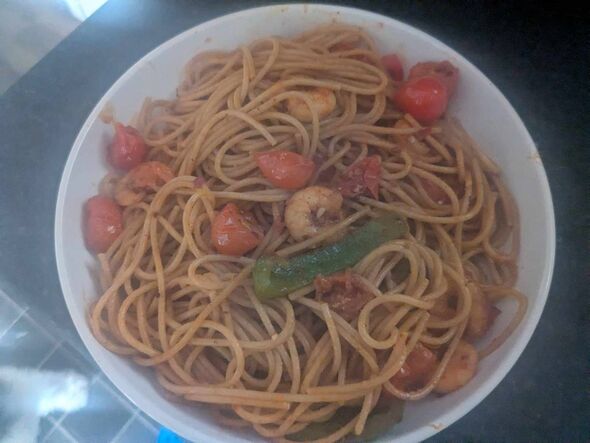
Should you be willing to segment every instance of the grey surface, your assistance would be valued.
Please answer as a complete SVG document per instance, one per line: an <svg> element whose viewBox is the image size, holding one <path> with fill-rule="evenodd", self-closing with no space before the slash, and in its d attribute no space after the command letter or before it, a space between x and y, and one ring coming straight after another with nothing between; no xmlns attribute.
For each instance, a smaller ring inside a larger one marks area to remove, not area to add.
<svg viewBox="0 0 590 443"><path fill-rule="evenodd" d="M557 262L550 296L539 326L522 356L504 381L473 411L431 441L588 441L590 437L590 343L588 289L589 166L588 102L590 104L588 28L583 21L584 10L570 10L563 4L541 7L536 3L495 4L399 1L393 2L346 2L390 15L434 35L470 59L499 87L516 109L536 141L549 176L557 217ZM106 90L134 62L163 41L196 24L229 11L258 4L254 2L155 1L111 0L0 98L0 288L28 309L28 314L56 331L58 336L81 349L63 302L57 278L53 253L53 219L58 182L71 144L90 110Z"/></svg>
<svg viewBox="0 0 590 443"><path fill-rule="evenodd" d="M0 94L2 93L53 48L79 24L85 15L74 16L66 0L1 0L0 5ZM70 4L76 3L70 0Z"/></svg>

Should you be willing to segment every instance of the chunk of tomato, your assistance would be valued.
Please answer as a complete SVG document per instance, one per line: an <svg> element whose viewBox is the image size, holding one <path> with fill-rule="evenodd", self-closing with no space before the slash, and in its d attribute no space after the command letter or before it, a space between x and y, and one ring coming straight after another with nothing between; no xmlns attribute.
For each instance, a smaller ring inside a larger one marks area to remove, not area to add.
<svg viewBox="0 0 590 443"><path fill-rule="evenodd" d="M405 391L418 389L427 383L432 374L436 368L438 360L435 354L429 349L420 343L417 343L406 359L400 370L389 380L397 388Z"/></svg>
<svg viewBox="0 0 590 443"><path fill-rule="evenodd" d="M147 149L143 138L136 129L130 126L125 126L120 123L116 123L115 128L115 135L108 149L108 160L114 168L129 171L144 161L147 154Z"/></svg>
<svg viewBox="0 0 590 443"><path fill-rule="evenodd" d="M315 165L313 161L299 154L285 150L273 150L275 151L260 152L255 154L255 160L264 177L277 187L289 190L296 190L305 186L311 178L315 170Z"/></svg>
<svg viewBox="0 0 590 443"><path fill-rule="evenodd" d="M233 203L228 203L224 207L215 217L211 230L211 241L215 249L220 253L226 255L239 256L255 248L259 244L263 237L262 231L251 213L245 211L243 212Z"/></svg>
<svg viewBox="0 0 590 443"><path fill-rule="evenodd" d="M451 97L456 89L459 78L459 70L447 60L439 62L424 62L418 63L411 68L409 74L408 78L412 79L430 76L434 76L443 82L447 89L448 96Z"/></svg>
<svg viewBox="0 0 590 443"><path fill-rule="evenodd" d="M105 252L119 236L123 229L123 220L122 211L115 201L107 197L98 195L87 200L84 209L84 231L86 246L92 251L98 253Z"/></svg>
<svg viewBox="0 0 590 443"><path fill-rule="evenodd" d="M370 301L373 297L369 290L365 286L358 276L349 269L343 272L326 276L319 275L315 278L314 283L316 294L321 301L327 303L332 310L348 321L357 317L364 305Z"/></svg>
<svg viewBox="0 0 590 443"><path fill-rule="evenodd" d="M430 76L411 79L404 83L395 93L393 99L399 109L410 114L422 124L430 124L440 118L447 108L448 100L448 94L446 86L436 77Z"/></svg>
<svg viewBox="0 0 590 443"><path fill-rule="evenodd" d="M352 197L369 193L373 198L377 199L379 195L379 182L381 175L381 159L379 155L373 155L356 162L347 168L339 178L337 188L344 197Z"/></svg>

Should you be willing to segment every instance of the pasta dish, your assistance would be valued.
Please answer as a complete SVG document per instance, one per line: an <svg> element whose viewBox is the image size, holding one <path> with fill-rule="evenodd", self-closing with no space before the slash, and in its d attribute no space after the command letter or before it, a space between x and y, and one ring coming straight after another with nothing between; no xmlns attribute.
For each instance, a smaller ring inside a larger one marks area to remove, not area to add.
<svg viewBox="0 0 590 443"><path fill-rule="evenodd" d="M498 167L446 110L460 83L460 73L450 61L422 61L405 72L402 58L396 54L379 54L369 34L357 27L330 23L292 38L272 37L257 40L228 52L201 52L188 62L174 99L148 99L129 126L112 119L114 137L104 152L112 170L83 208L86 246L98 257L101 294L88 313L93 334L104 347L153 370L163 392L174 401L208 404L215 419L224 426L253 428L263 438L280 441L367 441L401 419L403 403L459 390L475 376L479 361L499 347L518 325L527 307L527 299L515 288L520 231L517 208ZM517 311L505 327L493 327L503 298L516 302Z"/></svg>

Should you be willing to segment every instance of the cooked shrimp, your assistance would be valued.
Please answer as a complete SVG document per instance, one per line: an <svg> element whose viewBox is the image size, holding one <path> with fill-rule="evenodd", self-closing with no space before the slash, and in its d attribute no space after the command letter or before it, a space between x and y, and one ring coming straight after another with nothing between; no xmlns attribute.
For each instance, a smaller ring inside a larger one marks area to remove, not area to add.
<svg viewBox="0 0 590 443"><path fill-rule="evenodd" d="M318 115L319 119L323 119L333 112L336 106L336 98L334 93L332 90L325 88L315 88L302 92L313 102L313 108ZM312 113L307 103L303 100L297 97L292 97L287 100L287 105L288 113L299 120L305 122L312 122Z"/></svg>
<svg viewBox="0 0 590 443"><path fill-rule="evenodd" d="M145 196L148 191L156 191L166 183L174 178L174 174L167 165L157 161L149 161L138 165L128 172L117 184L115 190L115 200L122 206L128 206L140 202Z"/></svg>
<svg viewBox="0 0 590 443"><path fill-rule="evenodd" d="M476 349L470 344L461 340L450 359L447 366L443 372L441 377L435 387L435 392L443 394L449 393L460 388L469 382L476 373L478 364L478 355Z"/></svg>
<svg viewBox="0 0 590 443"><path fill-rule="evenodd" d="M291 235L295 240L300 241L315 236L330 226L338 222L342 219L342 214L341 210L343 199L339 192L333 190L322 186L311 186L296 192L288 201L285 212L285 223Z"/></svg>

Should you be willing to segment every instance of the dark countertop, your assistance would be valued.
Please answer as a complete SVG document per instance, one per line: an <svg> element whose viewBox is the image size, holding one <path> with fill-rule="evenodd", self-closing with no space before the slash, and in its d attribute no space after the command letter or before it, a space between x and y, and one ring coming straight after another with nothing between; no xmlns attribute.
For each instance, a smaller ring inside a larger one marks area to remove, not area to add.
<svg viewBox="0 0 590 443"><path fill-rule="evenodd" d="M538 145L549 177L557 218L557 261L549 299L538 327L523 355L503 382L472 412L430 441L588 441L590 437L590 306L588 302L590 201L590 118L590 38L582 7L577 11L558 4L552 10L537 3L506 5L398 0L394 2L362 1L345 3L391 16L422 29L451 46L477 65L504 93L520 115ZM231 11L267 3L255 1L111 0L60 44L0 98L0 289L38 313L68 336L75 336L60 290L53 251L53 219L59 179L74 138L91 109L111 84L129 67L151 49L189 27Z"/></svg>

